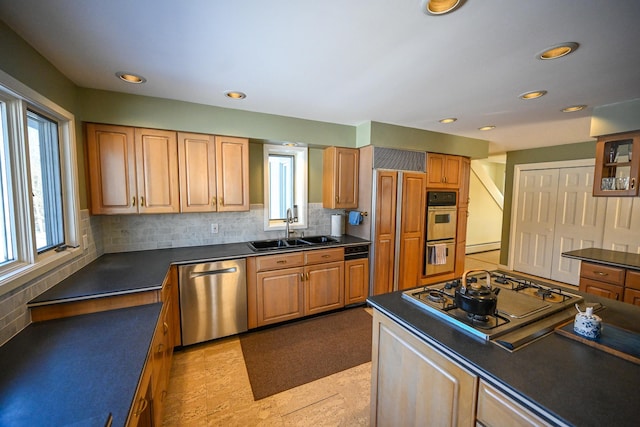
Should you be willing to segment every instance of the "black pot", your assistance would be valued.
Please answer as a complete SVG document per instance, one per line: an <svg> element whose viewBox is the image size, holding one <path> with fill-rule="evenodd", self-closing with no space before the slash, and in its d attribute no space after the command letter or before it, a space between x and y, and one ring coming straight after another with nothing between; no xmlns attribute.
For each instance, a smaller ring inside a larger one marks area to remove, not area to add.
<svg viewBox="0 0 640 427"><path fill-rule="evenodd" d="M455 290L455 304L461 309L469 313L482 316L487 315L492 315L495 313L497 306L497 296L499 289L494 290L486 287L487 286L480 286L476 287L462 287Z"/></svg>
<svg viewBox="0 0 640 427"><path fill-rule="evenodd" d="M462 279L462 286L455 290L455 303L461 309L471 314L481 316L492 315L496 312L497 304L497 296L500 289L492 289L490 282L490 273L485 270L469 270L464 273ZM481 271L486 273L486 285L482 285L478 283L474 283L468 286L466 280L467 274L474 271Z"/></svg>

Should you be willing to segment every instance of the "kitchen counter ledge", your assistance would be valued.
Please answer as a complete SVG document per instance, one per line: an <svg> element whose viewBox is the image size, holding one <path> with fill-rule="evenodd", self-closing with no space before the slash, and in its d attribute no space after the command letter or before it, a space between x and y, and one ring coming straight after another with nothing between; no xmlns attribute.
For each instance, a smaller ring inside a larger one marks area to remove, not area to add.
<svg viewBox="0 0 640 427"><path fill-rule="evenodd" d="M0 348L0 425L13 427L81 425L105 425L110 413L113 417L113 426L124 426L126 421L147 356L162 304L153 304L47 321L32 324Z"/></svg>
<svg viewBox="0 0 640 427"><path fill-rule="evenodd" d="M159 290L170 265L188 264L254 256L261 256L305 250L315 250L330 247L347 246L371 243L366 240L344 234L333 244L273 251L254 252L245 242L214 245L104 254L83 268L32 300L27 305L31 307L119 295L138 292Z"/></svg>
<svg viewBox="0 0 640 427"><path fill-rule="evenodd" d="M511 353L492 343L479 340L432 316L401 297L401 291L371 297L367 300L372 306L448 357L555 425L594 426L614 425L619 426L635 426L639 421L637 390L640 383L640 366L583 344L552 333ZM601 302L606 309L598 313L605 322L640 333L640 307L601 298L578 292L589 302Z"/></svg>
<svg viewBox="0 0 640 427"><path fill-rule="evenodd" d="M584 248L586 249L581 249L569 251L562 253L563 257L571 258L585 261L589 261L623 268L640 269L640 254L596 248Z"/></svg>

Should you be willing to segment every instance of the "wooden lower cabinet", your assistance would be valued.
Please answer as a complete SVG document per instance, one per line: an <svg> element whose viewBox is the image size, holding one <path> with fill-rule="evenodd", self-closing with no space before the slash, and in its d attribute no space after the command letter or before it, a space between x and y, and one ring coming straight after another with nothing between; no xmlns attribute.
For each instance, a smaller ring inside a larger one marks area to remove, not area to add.
<svg viewBox="0 0 640 427"><path fill-rule="evenodd" d="M477 421L479 426L503 427L536 426L549 426L551 425L500 391L485 382L481 380L479 384L477 410Z"/></svg>
<svg viewBox="0 0 640 427"><path fill-rule="evenodd" d="M304 314L309 315L340 308L344 306L344 261L340 261L331 263L321 264L305 267L304 280Z"/></svg>
<svg viewBox="0 0 640 427"><path fill-rule="evenodd" d="M368 297L369 279L369 265L368 258L349 260L344 262L345 270L344 269L345 287L345 305L364 303Z"/></svg>
<svg viewBox="0 0 640 427"><path fill-rule="evenodd" d="M475 426L476 398L478 378L443 355L378 311L374 309L370 425L375 426L419 426L426 425L451 426Z"/></svg>
<svg viewBox="0 0 640 427"><path fill-rule="evenodd" d="M294 319L303 316L304 312L303 290L302 279L304 273L304 269L300 267L294 268L271 271L257 273L256 285L257 297L257 327Z"/></svg>
<svg viewBox="0 0 640 427"><path fill-rule="evenodd" d="M579 289L580 291L615 300L622 300L624 291L624 287L594 280L582 278L580 278L580 282Z"/></svg>
<svg viewBox="0 0 640 427"><path fill-rule="evenodd" d="M579 289L580 291L611 299L622 301L624 296L625 276L625 269L618 267L582 261L581 263Z"/></svg>
<svg viewBox="0 0 640 427"><path fill-rule="evenodd" d="M248 284L248 323L249 329L290 320L339 308L345 306L344 247L289 253L249 258L247 262Z"/></svg>
<svg viewBox="0 0 640 427"><path fill-rule="evenodd" d="M129 427L145 427L153 425L153 415L151 403L152 399L151 379L152 373L152 364L147 363L144 370L134 399L132 405L126 425Z"/></svg>
<svg viewBox="0 0 640 427"><path fill-rule="evenodd" d="M640 290L629 288L625 288L624 293L624 302L639 306L640 306Z"/></svg>

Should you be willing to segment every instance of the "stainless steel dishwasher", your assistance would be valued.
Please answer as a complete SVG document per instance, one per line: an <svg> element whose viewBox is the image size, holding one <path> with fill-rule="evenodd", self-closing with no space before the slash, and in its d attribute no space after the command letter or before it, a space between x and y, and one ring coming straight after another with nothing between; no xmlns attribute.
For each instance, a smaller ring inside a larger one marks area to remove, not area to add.
<svg viewBox="0 0 640 427"><path fill-rule="evenodd" d="M247 331L247 300L246 277L246 259L234 259L208 263L194 264L179 266L179 280L182 344L188 345Z"/></svg>

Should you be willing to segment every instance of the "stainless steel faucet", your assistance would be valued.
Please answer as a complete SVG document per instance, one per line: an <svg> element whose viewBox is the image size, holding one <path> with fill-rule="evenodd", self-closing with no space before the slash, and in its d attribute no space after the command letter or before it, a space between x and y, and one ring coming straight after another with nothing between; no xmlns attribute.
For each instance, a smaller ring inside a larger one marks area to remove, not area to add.
<svg viewBox="0 0 640 427"><path fill-rule="evenodd" d="M289 239L290 235L290 225L293 221L293 216L291 208L288 208L286 212L286 217L285 224L286 222L285 231L285 239Z"/></svg>

